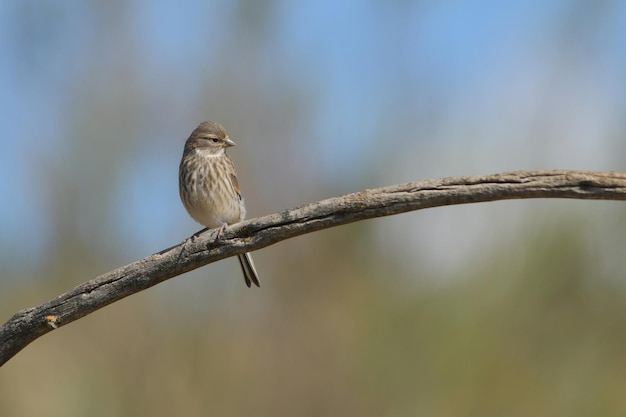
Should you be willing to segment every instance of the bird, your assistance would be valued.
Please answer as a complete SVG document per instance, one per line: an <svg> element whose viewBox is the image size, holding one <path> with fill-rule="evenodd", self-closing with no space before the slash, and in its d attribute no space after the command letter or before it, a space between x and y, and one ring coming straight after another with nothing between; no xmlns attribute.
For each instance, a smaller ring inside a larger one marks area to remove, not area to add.
<svg viewBox="0 0 626 417"><path fill-rule="evenodd" d="M179 169L179 192L181 200L187 212L194 220L207 228L202 230L198 234L208 229L218 229L216 240L227 226L243 221L246 214L245 206L238 182L233 162L227 154L226 149L237 144L230 138L222 125L213 121L204 121L194 130L186 141ZM245 253L238 256L247 288L253 284L260 288L258 275L250 253Z"/></svg>

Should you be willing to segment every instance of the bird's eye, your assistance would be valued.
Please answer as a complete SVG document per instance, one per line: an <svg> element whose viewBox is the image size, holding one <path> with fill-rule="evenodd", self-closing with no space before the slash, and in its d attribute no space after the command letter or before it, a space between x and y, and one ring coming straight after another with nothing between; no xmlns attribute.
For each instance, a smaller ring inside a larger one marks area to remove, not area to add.
<svg viewBox="0 0 626 417"><path fill-rule="evenodd" d="M211 140L213 143L218 143L219 141L219 139L215 137L212 137Z"/></svg>

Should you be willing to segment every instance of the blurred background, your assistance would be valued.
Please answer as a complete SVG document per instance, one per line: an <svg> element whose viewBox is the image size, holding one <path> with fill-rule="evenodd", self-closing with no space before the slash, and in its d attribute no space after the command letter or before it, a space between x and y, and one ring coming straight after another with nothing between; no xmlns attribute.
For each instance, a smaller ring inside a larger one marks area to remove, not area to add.
<svg viewBox="0 0 626 417"><path fill-rule="evenodd" d="M46 301L89 279L176 244L201 228L187 216L178 198L177 171L184 141L202 119L220 120L238 145L231 150L251 218L333 196L407 181L528 169L626 170L626 3L615 1L278 1L69 1L11 0L0 2L0 317L3 322L18 310ZM263 288L247 290L235 259L215 263L128 298L38 339L0 370L0 415L5 416L297 416L625 415L626 411L626 245L624 203L568 200L521 200L434 209L353 224L288 240L254 253Z"/></svg>

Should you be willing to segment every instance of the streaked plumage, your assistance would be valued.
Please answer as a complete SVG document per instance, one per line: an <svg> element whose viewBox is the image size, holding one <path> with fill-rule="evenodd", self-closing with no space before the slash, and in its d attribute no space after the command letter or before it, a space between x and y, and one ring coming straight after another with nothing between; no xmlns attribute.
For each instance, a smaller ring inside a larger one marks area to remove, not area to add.
<svg viewBox="0 0 626 417"><path fill-rule="evenodd" d="M221 125L215 122L205 121L197 127L186 141L179 171L179 191L181 199L187 211L194 220L208 228L223 228L229 225L240 222L244 219L246 212L243 198L240 191L233 162L225 152L227 147L235 145ZM250 255L246 253L238 256L244 275L245 280L248 287L253 283L260 287L257 273Z"/></svg>

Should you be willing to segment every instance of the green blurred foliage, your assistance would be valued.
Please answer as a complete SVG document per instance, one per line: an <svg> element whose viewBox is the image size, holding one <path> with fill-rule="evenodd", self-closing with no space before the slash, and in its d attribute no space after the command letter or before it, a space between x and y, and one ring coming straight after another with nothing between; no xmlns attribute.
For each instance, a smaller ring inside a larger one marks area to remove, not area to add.
<svg viewBox="0 0 626 417"><path fill-rule="evenodd" d="M265 287L258 291L241 290L227 296L224 307L187 314L175 311L176 303L156 299L150 291L136 295L39 339L2 368L0 414L8 416L133 415L169 416L236 415L372 415L616 415L626 411L624 372L626 337L626 301L623 293L597 271L597 260L587 247L582 234L570 225L577 219L566 219L541 230L530 230L516 242L491 253L488 260L458 272L455 277L429 276L448 285L421 285L408 291L393 284L398 277L420 277L421 272L398 269L395 259L381 259L366 246L354 252L352 238L367 239L367 225L349 226L295 239L296 251L285 258L276 273L264 276ZM51 286L37 296L42 299L63 289ZM34 299L32 292L20 302ZM50 276L50 282L63 281Z"/></svg>

